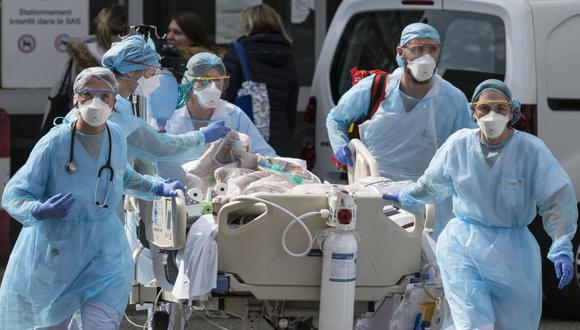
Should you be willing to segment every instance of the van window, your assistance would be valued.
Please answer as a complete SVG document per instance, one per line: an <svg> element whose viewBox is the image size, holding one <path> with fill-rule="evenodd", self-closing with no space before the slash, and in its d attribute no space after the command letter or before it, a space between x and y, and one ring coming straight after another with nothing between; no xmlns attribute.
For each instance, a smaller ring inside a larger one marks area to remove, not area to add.
<svg viewBox="0 0 580 330"><path fill-rule="evenodd" d="M546 44L546 70L547 86L546 91L548 104L551 110L561 111L580 110L580 100L577 81L580 76L580 67L577 62L578 49L577 44L577 38L580 25L580 16L577 15L569 18L549 33Z"/></svg>
<svg viewBox="0 0 580 330"><path fill-rule="evenodd" d="M397 68L396 51L402 29L407 25L414 22L425 22L435 27L440 32L443 45L437 72L465 93L469 99L478 83L486 79L493 78L503 80L505 76L505 29L501 18L492 15L457 11L392 11L368 12L357 14L350 19L342 35L333 59L330 76L331 88L334 102L337 103L341 95L351 87L350 69L354 67L361 69L381 69L391 72Z"/></svg>

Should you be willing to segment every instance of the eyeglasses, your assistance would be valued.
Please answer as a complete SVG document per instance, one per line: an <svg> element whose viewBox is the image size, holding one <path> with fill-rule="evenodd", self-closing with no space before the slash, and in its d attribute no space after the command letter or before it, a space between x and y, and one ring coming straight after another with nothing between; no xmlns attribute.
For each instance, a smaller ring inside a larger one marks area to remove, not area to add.
<svg viewBox="0 0 580 330"><path fill-rule="evenodd" d="M512 103L508 101L481 101L479 102L470 103L470 107L476 112L481 115L486 115L490 113L490 111L503 115L508 115L512 108Z"/></svg>
<svg viewBox="0 0 580 330"><path fill-rule="evenodd" d="M152 65L140 62L139 62L128 60L125 61L132 64L136 64L146 66L147 68L142 69L144 73L144 75L154 76L155 75L161 70L161 66Z"/></svg>
<svg viewBox="0 0 580 330"><path fill-rule="evenodd" d="M441 48L441 44L414 44L410 45L406 45L402 47L410 50L412 54L416 56L420 56L424 54L434 54L438 52Z"/></svg>
<svg viewBox="0 0 580 330"><path fill-rule="evenodd" d="M200 91L204 90L209 87L212 82L215 84L218 89L222 90L226 89L229 81L229 76L209 77L199 77L187 76L185 77L191 84L192 88L196 90L196 91Z"/></svg>
<svg viewBox="0 0 580 330"><path fill-rule="evenodd" d="M114 93L110 90L106 89L84 89L77 91L78 97L84 101L92 99L95 97L99 98L106 103L107 103L111 102L114 98L115 97Z"/></svg>

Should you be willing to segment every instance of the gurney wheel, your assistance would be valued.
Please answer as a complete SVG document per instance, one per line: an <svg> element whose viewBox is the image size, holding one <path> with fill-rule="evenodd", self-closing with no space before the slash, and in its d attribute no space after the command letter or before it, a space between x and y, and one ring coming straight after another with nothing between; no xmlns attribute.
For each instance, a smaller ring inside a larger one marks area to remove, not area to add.
<svg viewBox="0 0 580 330"><path fill-rule="evenodd" d="M169 326L169 320L170 318L168 313L166 312L160 311L156 311L153 316L151 326L153 330L167 330Z"/></svg>

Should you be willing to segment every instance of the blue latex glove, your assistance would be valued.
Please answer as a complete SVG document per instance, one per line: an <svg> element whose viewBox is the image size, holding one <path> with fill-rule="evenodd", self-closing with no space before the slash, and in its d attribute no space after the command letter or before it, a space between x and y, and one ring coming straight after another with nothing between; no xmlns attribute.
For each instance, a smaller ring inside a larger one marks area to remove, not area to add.
<svg viewBox="0 0 580 330"><path fill-rule="evenodd" d="M384 193L382 196L382 198L386 200L391 201L398 203L400 203L399 194L400 193Z"/></svg>
<svg viewBox="0 0 580 330"><path fill-rule="evenodd" d="M206 143L210 143L220 139L224 137L227 133L231 131L230 127L225 126L225 122L222 120L211 124L206 127L199 129L204 135Z"/></svg>
<svg viewBox="0 0 580 330"><path fill-rule="evenodd" d="M347 143L337 149L337 150L334 154L335 159L339 162L347 165L352 167L353 163L351 159L351 153Z"/></svg>
<svg viewBox="0 0 580 330"><path fill-rule="evenodd" d="M562 289L572 281L574 274L572 263L569 257L565 255L559 255L554 261L555 270L557 278L560 279L558 286L558 289Z"/></svg>
<svg viewBox="0 0 580 330"><path fill-rule="evenodd" d="M180 189L185 193L186 189L184 185L180 182L174 179L168 178L162 183L161 183L154 187L153 191L157 196L172 197L177 196L177 190Z"/></svg>
<svg viewBox="0 0 580 330"><path fill-rule="evenodd" d="M41 204L33 207L31 212L34 217L39 220L52 219L61 219L65 217L69 212L72 205L76 200L73 198L71 193L64 194L60 193L53 196Z"/></svg>

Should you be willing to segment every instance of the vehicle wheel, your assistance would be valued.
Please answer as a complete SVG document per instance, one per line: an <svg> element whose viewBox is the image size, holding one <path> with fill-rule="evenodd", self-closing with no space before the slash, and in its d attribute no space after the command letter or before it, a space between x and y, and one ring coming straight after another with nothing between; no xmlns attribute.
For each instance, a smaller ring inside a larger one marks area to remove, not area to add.
<svg viewBox="0 0 580 330"><path fill-rule="evenodd" d="M169 326L169 321L170 317L168 313L166 312L160 311L156 311L153 316L151 326L153 330L167 330Z"/></svg>
<svg viewBox="0 0 580 330"><path fill-rule="evenodd" d="M555 275L554 264L546 258L550 246L552 242L543 229L541 218L538 216L530 227L530 229L538 241L541 250L542 264L543 291L544 299L543 303L544 309L549 315L558 318L574 320L580 320L580 313L578 313L578 307L580 304L580 248L579 244L580 240L580 235L576 234L573 240L574 263L575 278L568 286L561 290L557 289L558 281Z"/></svg>

